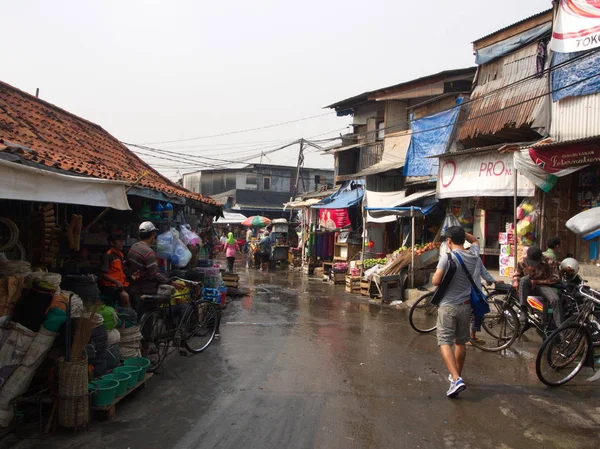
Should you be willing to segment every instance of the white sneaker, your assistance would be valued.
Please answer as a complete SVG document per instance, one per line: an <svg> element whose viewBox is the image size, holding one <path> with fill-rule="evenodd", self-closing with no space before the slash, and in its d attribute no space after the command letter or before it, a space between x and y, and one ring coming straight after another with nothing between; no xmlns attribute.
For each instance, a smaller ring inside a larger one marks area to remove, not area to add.
<svg viewBox="0 0 600 449"><path fill-rule="evenodd" d="M450 398L454 398L458 396L458 394L466 389L466 386L462 378L459 378L455 380L457 381L452 381L450 385L450 387L447 393L447 397Z"/></svg>

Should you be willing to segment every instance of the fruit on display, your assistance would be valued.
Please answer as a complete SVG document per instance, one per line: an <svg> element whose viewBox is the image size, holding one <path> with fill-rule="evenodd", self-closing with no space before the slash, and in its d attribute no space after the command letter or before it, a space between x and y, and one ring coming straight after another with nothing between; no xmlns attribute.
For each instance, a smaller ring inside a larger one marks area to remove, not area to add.
<svg viewBox="0 0 600 449"><path fill-rule="evenodd" d="M367 269L371 268L376 265L384 265L388 262L386 258L376 258L374 259L365 259L363 263L364 268Z"/></svg>

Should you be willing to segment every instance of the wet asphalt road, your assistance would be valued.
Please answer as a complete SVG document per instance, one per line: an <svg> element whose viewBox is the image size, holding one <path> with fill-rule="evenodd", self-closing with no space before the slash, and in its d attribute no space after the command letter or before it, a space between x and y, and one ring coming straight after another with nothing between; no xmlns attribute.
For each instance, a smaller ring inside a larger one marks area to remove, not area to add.
<svg viewBox="0 0 600 449"><path fill-rule="evenodd" d="M170 356L163 369L146 386L119 405L114 422L93 422L89 430L76 436L60 435L43 440L29 440L10 445L15 448L213 449L484 448L597 448L600 431L599 386L584 383L584 376L563 389L549 389L537 381L534 354L540 341L518 342L515 350L506 355L488 354L469 349L464 377L469 388L455 400L446 399L447 374L440 360L434 335L417 335L408 325L406 308L399 309L370 305L359 297L344 293L344 286L332 286L297 273L241 271L243 283L252 291L249 297L236 299L225 312L221 339L204 353L193 357Z"/></svg>

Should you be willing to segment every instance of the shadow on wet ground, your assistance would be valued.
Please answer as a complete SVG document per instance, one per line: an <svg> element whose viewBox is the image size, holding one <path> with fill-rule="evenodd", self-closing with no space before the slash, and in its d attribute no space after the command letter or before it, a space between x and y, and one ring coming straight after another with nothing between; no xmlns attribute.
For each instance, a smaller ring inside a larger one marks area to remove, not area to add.
<svg viewBox="0 0 600 449"><path fill-rule="evenodd" d="M16 448L121 448L125 449L188 448L258 449L287 448L584 448L597 446L600 421L597 386L586 384L584 374L562 389L550 389L540 384L535 374L535 354L541 341L519 342L505 354L491 354L469 349L464 377L469 388L455 400L446 399L447 374L438 354L435 335L417 335L407 323L407 309L373 305L356 296L345 293L343 286L333 286L293 271L260 272L241 270L240 284L250 290L250 295L232 301L224 315L222 338L201 355L185 357L171 356L145 389L118 407L116 420L109 422L94 421L88 431L74 437L62 435L43 441L29 440L10 444Z"/></svg>

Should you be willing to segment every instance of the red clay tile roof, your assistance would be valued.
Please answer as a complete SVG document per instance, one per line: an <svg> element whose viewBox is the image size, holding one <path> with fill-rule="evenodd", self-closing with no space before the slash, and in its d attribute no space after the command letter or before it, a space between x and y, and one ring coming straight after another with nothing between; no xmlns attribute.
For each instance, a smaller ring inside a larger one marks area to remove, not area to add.
<svg viewBox="0 0 600 449"><path fill-rule="evenodd" d="M149 172L138 185L151 189L212 205L221 206L210 197L194 193L177 185L161 175L101 127L0 81L0 139L23 145L33 150L33 153L25 152L19 155L32 162L97 178L135 182L145 170ZM0 146L0 151L6 151L6 147Z"/></svg>

